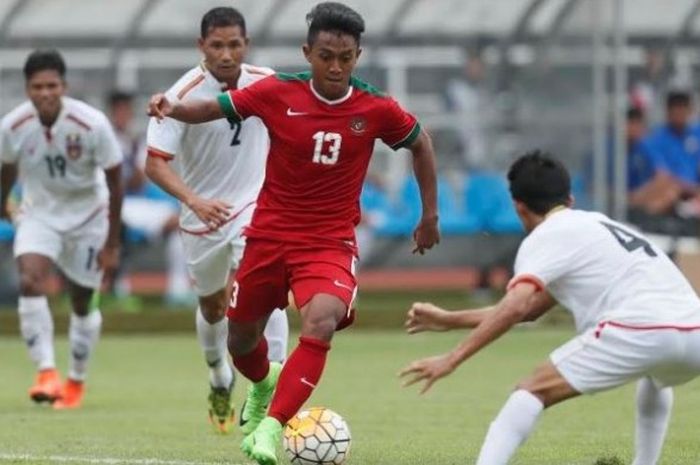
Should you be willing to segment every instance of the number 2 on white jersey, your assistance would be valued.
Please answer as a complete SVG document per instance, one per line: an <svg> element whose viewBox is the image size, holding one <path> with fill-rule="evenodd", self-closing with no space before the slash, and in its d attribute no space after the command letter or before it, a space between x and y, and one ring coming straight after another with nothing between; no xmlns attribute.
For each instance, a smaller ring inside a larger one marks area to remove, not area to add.
<svg viewBox="0 0 700 465"><path fill-rule="evenodd" d="M312 162L327 165L332 165L338 162L342 140L341 134L330 132L318 131L313 136L315 143L314 152ZM329 153L323 153L323 148L324 142L330 142Z"/></svg>

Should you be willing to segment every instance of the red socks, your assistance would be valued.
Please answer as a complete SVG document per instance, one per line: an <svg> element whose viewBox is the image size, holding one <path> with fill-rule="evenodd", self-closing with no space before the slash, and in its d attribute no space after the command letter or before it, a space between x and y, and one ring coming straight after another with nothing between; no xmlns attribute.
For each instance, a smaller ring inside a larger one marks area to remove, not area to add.
<svg viewBox="0 0 700 465"><path fill-rule="evenodd" d="M239 356L232 356L232 360L234 365L238 370L242 374L252 382L256 383L265 379L269 371L268 350L267 340L263 336L254 350L247 354Z"/></svg>
<svg viewBox="0 0 700 465"><path fill-rule="evenodd" d="M283 425L298 412L306 400L310 397L320 378L326 363L327 354L330 349L330 344L320 340L301 336L299 344L285 363L282 371L270 406L268 415L275 418Z"/></svg>

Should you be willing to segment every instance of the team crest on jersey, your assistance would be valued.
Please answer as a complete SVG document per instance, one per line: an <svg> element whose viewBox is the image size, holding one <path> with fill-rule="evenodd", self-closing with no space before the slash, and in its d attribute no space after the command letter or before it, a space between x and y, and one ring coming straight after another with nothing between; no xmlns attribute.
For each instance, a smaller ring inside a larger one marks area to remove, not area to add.
<svg viewBox="0 0 700 465"><path fill-rule="evenodd" d="M367 122L365 118L361 117L355 117L351 119L350 124L350 128L353 133L358 134L362 134L366 129Z"/></svg>
<svg viewBox="0 0 700 465"><path fill-rule="evenodd" d="M81 135L76 133L77 134L66 134L66 154L69 158L73 160L78 159L82 155L83 149Z"/></svg>

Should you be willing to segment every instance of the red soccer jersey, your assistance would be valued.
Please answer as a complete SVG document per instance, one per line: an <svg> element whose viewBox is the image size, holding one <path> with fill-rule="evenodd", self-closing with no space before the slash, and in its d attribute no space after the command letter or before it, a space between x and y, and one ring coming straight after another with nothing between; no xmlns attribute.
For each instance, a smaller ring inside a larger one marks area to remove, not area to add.
<svg viewBox="0 0 700 465"><path fill-rule="evenodd" d="M226 116L238 120L254 116L260 117L268 129L271 143L266 166L266 174L252 221L246 232L247 236L313 244L318 242L331 243L354 241L354 228L360 221L359 197L375 142L378 137L395 150L411 144L420 133L420 126L415 117L401 108L396 101L356 78L352 78L348 95L335 101L329 101L318 94L311 86L311 77L309 72L296 74L278 74L264 79L250 86L220 95L219 102Z"/></svg>

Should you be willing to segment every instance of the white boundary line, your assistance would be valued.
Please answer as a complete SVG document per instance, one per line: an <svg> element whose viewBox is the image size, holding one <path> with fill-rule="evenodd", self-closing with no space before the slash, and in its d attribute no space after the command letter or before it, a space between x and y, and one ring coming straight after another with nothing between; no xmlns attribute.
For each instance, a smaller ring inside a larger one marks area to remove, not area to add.
<svg viewBox="0 0 700 465"><path fill-rule="evenodd" d="M15 454L0 453L0 462L14 461L25 462L39 461L43 462L60 463L79 463L99 465L247 465L240 463L214 462L203 462L176 460L165 460L152 458L138 459L103 457L91 457L51 455Z"/></svg>

